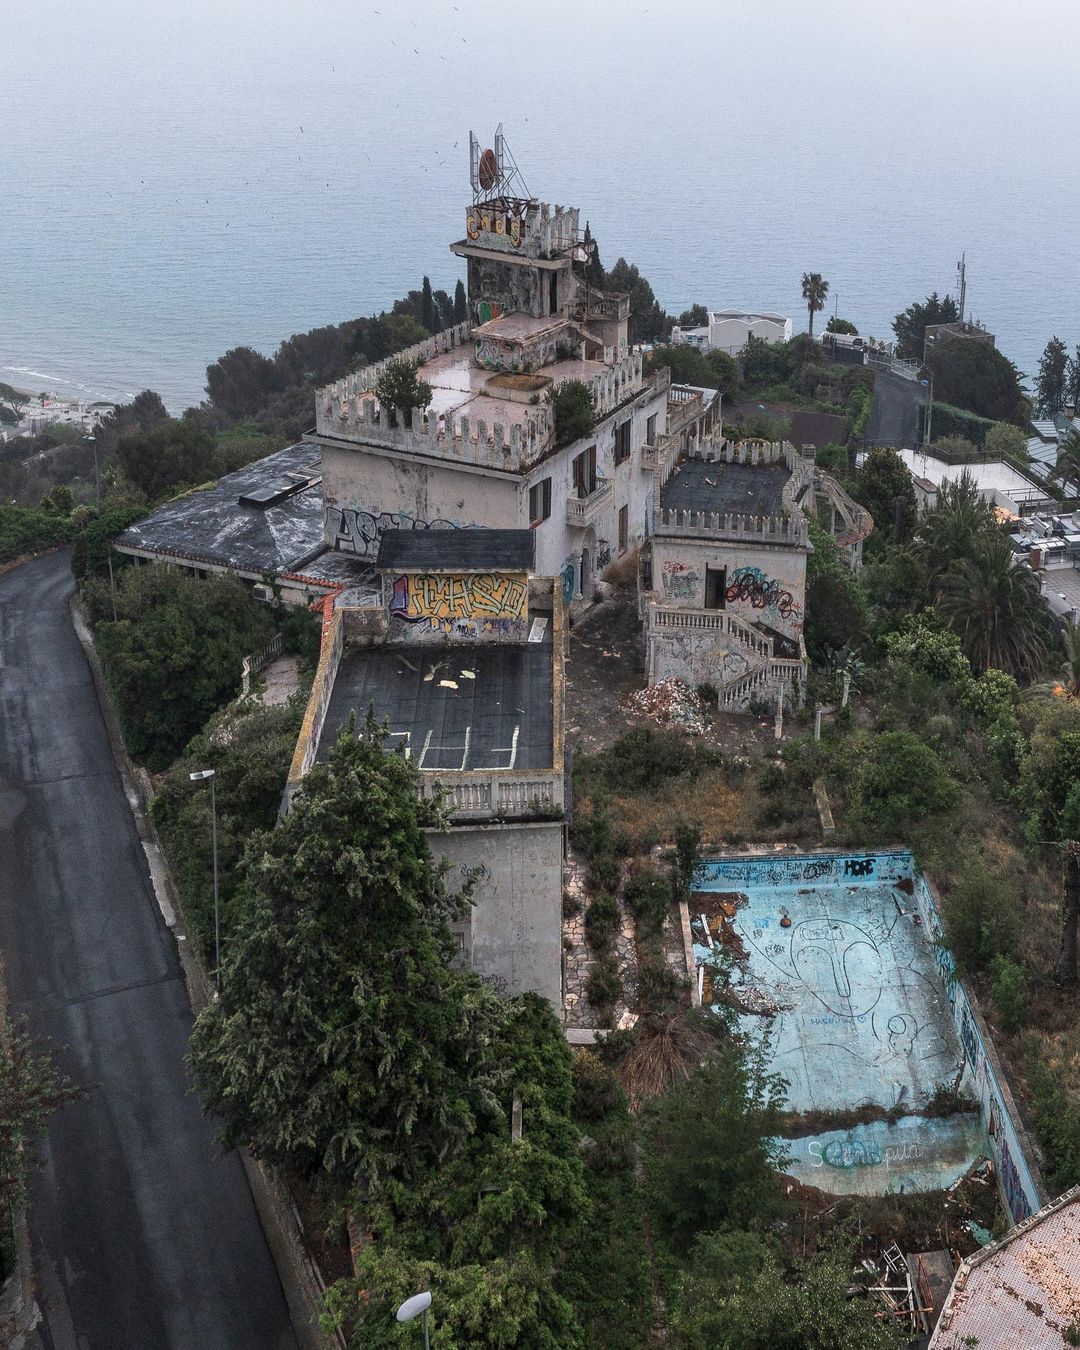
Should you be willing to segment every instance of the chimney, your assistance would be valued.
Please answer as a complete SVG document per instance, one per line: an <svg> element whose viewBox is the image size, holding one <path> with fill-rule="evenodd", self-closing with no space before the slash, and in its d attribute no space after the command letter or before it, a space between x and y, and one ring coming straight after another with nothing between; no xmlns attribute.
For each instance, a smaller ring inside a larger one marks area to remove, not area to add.
<svg viewBox="0 0 1080 1350"><path fill-rule="evenodd" d="M1064 412L1068 421L1072 422L1074 419L1076 410L1074 404L1070 403L1065 403Z"/></svg>
<svg viewBox="0 0 1080 1350"><path fill-rule="evenodd" d="M1041 569L1042 555L1042 550L1038 547L1031 547L1029 553L1029 564L1033 571L1037 572Z"/></svg>

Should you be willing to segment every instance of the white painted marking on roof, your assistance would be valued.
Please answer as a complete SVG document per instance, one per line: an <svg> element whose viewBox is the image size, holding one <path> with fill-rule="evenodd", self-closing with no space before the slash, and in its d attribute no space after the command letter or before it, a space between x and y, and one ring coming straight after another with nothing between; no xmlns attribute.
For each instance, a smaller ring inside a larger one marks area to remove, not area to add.
<svg viewBox="0 0 1080 1350"><path fill-rule="evenodd" d="M421 753L417 762L419 768L423 768L430 744L433 730L429 728L427 732Z"/></svg>
<svg viewBox="0 0 1080 1350"><path fill-rule="evenodd" d="M538 617L533 620L528 637L528 642L533 643L542 643L548 622L547 617Z"/></svg>
<svg viewBox="0 0 1080 1350"><path fill-rule="evenodd" d="M500 754L504 753L509 755L509 761L506 765L500 766L490 766L496 768L514 769L516 765L516 759L519 735L519 725L516 724L513 731L511 747L493 747L491 754Z"/></svg>

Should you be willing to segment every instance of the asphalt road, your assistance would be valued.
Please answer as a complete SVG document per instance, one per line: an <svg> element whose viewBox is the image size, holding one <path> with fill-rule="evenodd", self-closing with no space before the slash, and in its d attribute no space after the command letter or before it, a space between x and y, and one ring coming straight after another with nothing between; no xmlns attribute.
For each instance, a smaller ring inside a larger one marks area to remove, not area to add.
<svg viewBox="0 0 1080 1350"><path fill-rule="evenodd" d="M879 369L875 377L874 398L866 438L867 446L886 446L898 449L907 448L914 449L918 443L919 427L919 410L926 398L927 391L919 382Z"/></svg>
<svg viewBox="0 0 1080 1350"><path fill-rule="evenodd" d="M26 563L0 579L0 940L13 1008L27 1016L32 1032L51 1039L61 1067L88 1095L53 1116L32 1182L30 1219L38 1295L46 1320L45 1345L68 1350L296 1350L283 1294L238 1157L221 1154L190 1086L184 1062L192 1017L174 941L155 902L148 868L109 745L86 659L72 628L67 603L73 585L65 553Z"/></svg>

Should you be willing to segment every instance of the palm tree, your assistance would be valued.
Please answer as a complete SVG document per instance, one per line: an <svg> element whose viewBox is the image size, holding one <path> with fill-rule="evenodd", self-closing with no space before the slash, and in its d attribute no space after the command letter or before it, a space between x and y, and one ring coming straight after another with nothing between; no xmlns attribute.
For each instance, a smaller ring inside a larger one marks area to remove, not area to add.
<svg viewBox="0 0 1080 1350"><path fill-rule="evenodd" d="M1052 646L1052 631L1049 612L1041 595L1037 576L1025 567L1018 565L1009 539L1000 536L983 538L974 556L961 558L941 584L938 612L960 639L965 652L976 669L1001 668L1019 677L1034 678L1044 669Z"/></svg>
<svg viewBox="0 0 1080 1350"><path fill-rule="evenodd" d="M823 310L828 292L829 284L819 273L804 273L802 279L802 296L807 305L809 314L809 335L813 337L814 314Z"/></svg>
<svg viewBox="0 0 1080 1350"><path fill-rule="evenodd" d="M994 535L994 517L992 504L982 499L973 477L965 470L957 481L941 483L936 504L922 519L915 540L915 549L926 565L928 580L935 598L940 592L941 584L961 559L975 557L986 540Z"/></svg>
<svg viewBox="0 0 1080 1350"><path fill-rule="evenodd" d="M1056 464L1051 477L1064 483L1080 484L1080 435L1074 429L1059 446Z"/></svg>

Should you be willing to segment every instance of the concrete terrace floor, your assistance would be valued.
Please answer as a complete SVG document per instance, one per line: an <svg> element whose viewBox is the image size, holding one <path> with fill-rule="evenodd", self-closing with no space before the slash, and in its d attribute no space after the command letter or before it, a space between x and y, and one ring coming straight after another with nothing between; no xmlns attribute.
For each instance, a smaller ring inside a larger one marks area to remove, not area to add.
<svg viewBox="0 0 1080 1350"><path fill-rule="evenodd" d="M553 765L552 640L549 626L542 643L464 645L404 643L376 648L358 648L345 651L334 683L317 757L324 761L338 733L353 712L361 723L372 705L378 718L389 721L391 745L403 745L418 768L429 770L550 769Z"/></svg>

